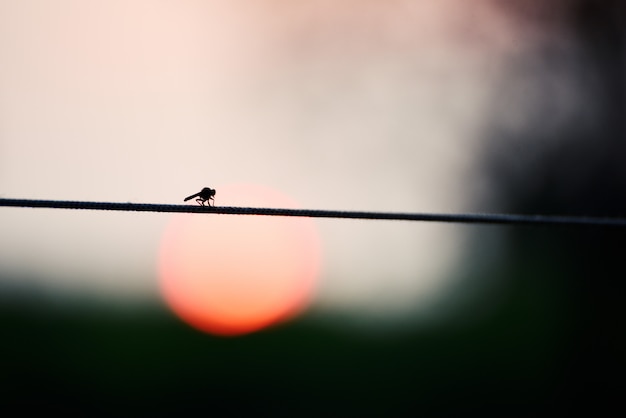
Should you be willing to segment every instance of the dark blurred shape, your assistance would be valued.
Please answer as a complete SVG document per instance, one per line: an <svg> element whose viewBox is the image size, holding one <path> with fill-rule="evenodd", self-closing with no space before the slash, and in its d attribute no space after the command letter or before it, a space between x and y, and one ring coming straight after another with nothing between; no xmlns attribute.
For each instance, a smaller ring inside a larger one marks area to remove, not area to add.
<svg viewBox="0 0 626 418"><path fill-rule="evenodd" d="M534 414L551 387L556 384L553 347L559 336L551 333L557 321L537 321L554 308L539 300L529 314L524 305L528 294L517 296L495 314L480 321L383 337L346 332L345 328L310 318L239 338L211 337L186 326L165 309L145 307L141 309L122 309L96 305L54 305L44 297L23 299L18 303L0 303L1 356L0 411L6 416L18 407L20 413L52 411L93 416L164 416L197 414L216 416L338 416L526 416Z"/></svg>
<svg viewBox="0 0 626 418"><path fill-rule="evenodd" d="M598 216L625 216L626 210L626 10L624 1L560 1L559 35L545 38L537 44L523 62L514 64L512 83L502 86L500 100L496 102L493 111L494 127L488 147L486 172L497 202L503 211L519 213L543 213ZM601 415L625 410L623 376L626 369L625 309L626 235L621 230L564 228L553 230L509 228L504 243L506 249L504 259L487 273L512 280L510 294L532 289L538 299L548 295L546 288L551 288L551 301L561 322L562 339L558 345L557 377L545 404L567 415L583 410ZM539 31L554 33L555 19L540 19L528 10L539 3L544 13L550 2L497 2L513 15L526 19ZM515 129L501 123L517 100L531 100Z"/></svg>

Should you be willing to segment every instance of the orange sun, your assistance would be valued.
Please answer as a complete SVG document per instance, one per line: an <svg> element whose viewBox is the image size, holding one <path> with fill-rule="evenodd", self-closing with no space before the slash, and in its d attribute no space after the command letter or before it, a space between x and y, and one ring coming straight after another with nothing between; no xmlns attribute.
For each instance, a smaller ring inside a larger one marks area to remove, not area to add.
<svg viewBox="0 0 626 418"><path fill-rule="evenodd" d="M219 335L237 335L252 332L293 317L305 309L313 295L321 264L321 246L314 222L309 218L239 215L195 214L174 215L163 236L159 259L159 268L161 292L167 304L183 321L200 330ZM220 206L296 207L292 199L274 190L256 185L233 185L216 188L216 201Z"/></svg>

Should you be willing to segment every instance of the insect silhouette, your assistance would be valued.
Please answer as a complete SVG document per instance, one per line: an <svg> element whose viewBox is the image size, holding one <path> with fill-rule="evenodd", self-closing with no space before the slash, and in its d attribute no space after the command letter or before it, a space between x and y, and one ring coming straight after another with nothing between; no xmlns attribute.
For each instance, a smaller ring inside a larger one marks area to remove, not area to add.
<svg viewBox="0 0 626 418"><path fill-rule="evenodd" d="M184 201L187 201L193 198L197 197L196 202L197 202L204 207L204 202L208 202L208 206L211 207L211 200L214 201L214 197L216 193L216 190L206 187L199 192L185 198Z"/></svg>

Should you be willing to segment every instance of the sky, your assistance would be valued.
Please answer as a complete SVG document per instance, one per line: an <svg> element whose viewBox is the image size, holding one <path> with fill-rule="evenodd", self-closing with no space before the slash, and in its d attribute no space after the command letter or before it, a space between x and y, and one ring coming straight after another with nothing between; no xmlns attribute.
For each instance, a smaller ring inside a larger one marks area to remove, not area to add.
<svg viewBox="0 0 626 418"><path fill-rule="evenodd" d="M489 211L478 164L489 119L487 114L497 83L508 76L507 59L524 54L538 35L507 17L486 0L421 2L393 0L349 1L186 1L0 0L0 198L18 198L182 204L183 198L207 186L217 189L216 205L233 205L220 197L220 187L243 183L265 186L284 194L304 208L404 212L438 212ZM172 215L3 208L0 220L0 264L5 290L18 286L55 294L92 295L112 300L159 299L157 276L159 249ZM311 307L321 312L392 318L427 306L458 283L454 282L468 244L469 227L406 222L315 220L322 251L319 276ZM512 106L509 124L520 123Z"/></svg>

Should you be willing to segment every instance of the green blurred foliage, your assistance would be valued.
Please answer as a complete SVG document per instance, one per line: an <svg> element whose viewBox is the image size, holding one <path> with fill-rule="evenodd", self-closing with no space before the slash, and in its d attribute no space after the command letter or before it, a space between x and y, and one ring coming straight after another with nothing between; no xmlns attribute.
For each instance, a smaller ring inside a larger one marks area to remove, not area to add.
<svg viewBox="0 0 626 418"><path fill-rule="evenodd" d="M95 415L173 415L193 413L222 416L246 416L257 414L273 416L412 416L426 413L447 416L472 412L483 415L524 415L556 401L554 388L563 385L560 356L564 351L561 326L563 318L548 296L530 282L508 292L506 301L490 315L478 320L384 336L347 331L336 324L309 318L247 336L224 338L203 334L182 323L167 311L156 308L117 311L106 307L52 306L44 300L4 305L0 313L3 347L1 356L3 407L36 412L49 411Z"/></svg>

